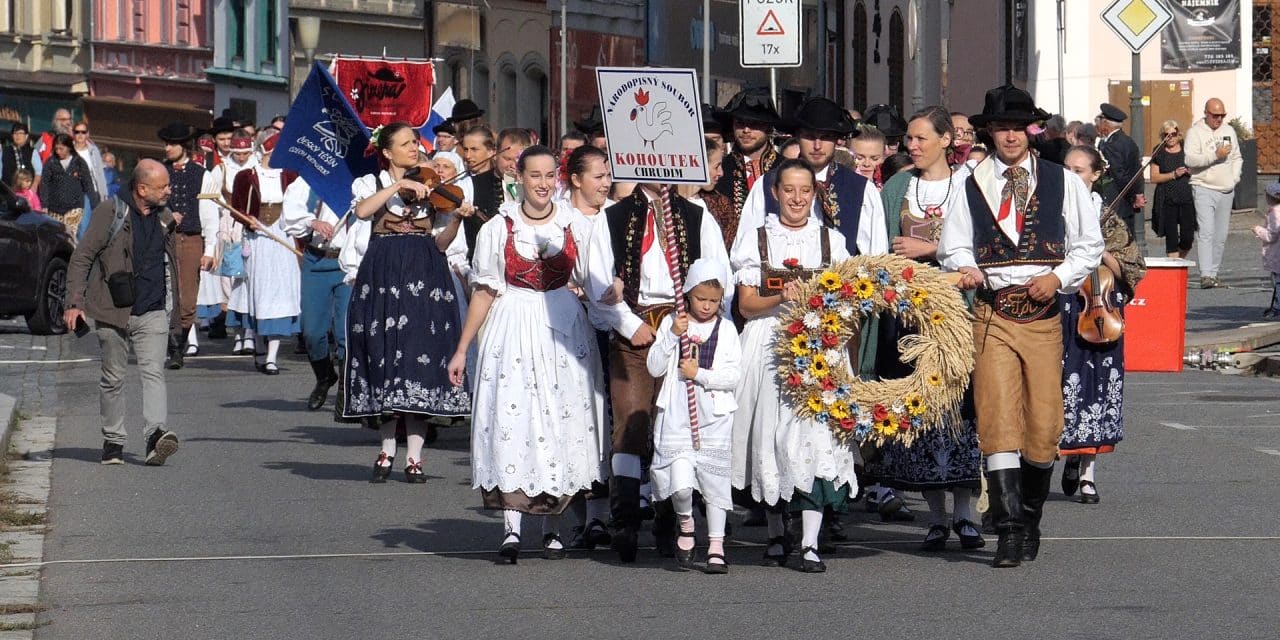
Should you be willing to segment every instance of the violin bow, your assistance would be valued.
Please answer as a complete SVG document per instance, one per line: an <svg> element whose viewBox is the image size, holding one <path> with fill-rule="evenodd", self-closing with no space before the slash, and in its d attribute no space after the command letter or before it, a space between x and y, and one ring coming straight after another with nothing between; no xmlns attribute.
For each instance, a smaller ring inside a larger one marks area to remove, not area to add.
<svg viewBox="0 0 1280 640"><path fill-rule="evenodd" d="M1140 166L1138 170L1116 197L1103 211L1103 216L1114 214L1116 205L1120 203L1134 186L1143 173L1154 160L1155 153L1175 134L1171 132L1165 134L1159 142L1153 147L1149 159Z"/></svg>

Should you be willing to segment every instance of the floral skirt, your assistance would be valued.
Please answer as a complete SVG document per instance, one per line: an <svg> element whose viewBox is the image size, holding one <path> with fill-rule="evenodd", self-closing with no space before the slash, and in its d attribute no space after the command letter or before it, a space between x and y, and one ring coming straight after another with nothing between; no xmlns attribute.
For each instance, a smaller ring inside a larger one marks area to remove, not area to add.
<svg viewBox="0 0 1280 640"><path fill-rule="evenodd" d="M344 418L358 418L392 412L458 417L470 413L471 401L466 384L455 388L448 379L448 364L459 342L461 330L458 302L444 254L436 247L434 239L424 234L374 235L356 277L348 311L346 375L343 380Z"/></svg>
<svg viewBox="0 0 1280 640"><path fill-rule="evenodd" d="M1123 438L1124 339L1105 345L1097 345L1083 341L1078 337L1076 329L1081 308L1079 296L1072 294L1059 296L1062 308L1064 347L1063 376L1064 430L1059 446L1061 455L1094 454L1111 452Z"/></svg>

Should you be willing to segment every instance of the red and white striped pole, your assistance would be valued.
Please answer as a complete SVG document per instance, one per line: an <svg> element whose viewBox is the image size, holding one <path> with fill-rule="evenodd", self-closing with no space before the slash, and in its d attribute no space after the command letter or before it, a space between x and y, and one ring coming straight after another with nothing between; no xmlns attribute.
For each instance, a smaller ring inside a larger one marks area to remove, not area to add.
<svg viewBox="0 0 1280 640"><path fill-rule="evenodd" d="M686 312L686 307L683 288L684 284L680 266L680 255L675 232L670 220L673 214L671 204L671 192L668 186L664 185L660 187L661 218L660 222L665 243L666 258L675 291L674 312L677 316ZM701 445L695 386L692 380L685 381L693 449L699 450ZM693 357L693 347L687 331L680 338L680 346L681 360Z"/></svg>

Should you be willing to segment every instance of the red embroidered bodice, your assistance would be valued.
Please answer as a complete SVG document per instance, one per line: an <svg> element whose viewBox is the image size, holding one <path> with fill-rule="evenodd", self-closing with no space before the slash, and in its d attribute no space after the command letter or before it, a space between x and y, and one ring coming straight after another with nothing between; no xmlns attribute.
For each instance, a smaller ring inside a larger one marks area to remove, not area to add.
<svg viewBox="0 0 1280 640"><path fill-rule="evenodd" d="M569 282L578 257L578 248L570 227L564 227L564 244L562 250L552 257L528 259L520 255L516 249L514 240L513 219L507 216L505 220L508 234L504 250L506 282L512 286L539 291L549 291L565 287Z"/></svg>

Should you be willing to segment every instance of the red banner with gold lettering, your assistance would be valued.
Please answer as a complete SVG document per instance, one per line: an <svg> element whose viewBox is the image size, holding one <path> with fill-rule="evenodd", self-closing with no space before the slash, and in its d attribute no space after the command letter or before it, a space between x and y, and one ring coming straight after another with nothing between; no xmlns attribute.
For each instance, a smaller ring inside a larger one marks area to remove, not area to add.
<svg viewBox="0 0 1280 640"><path fill-rule="evenodd" d="M364 124L371 128L398 121L405 121L415 128L422 127L430 117L434 79L433 64L428 61L403 61L337 58L330 70L337 84Z"/></svg>

